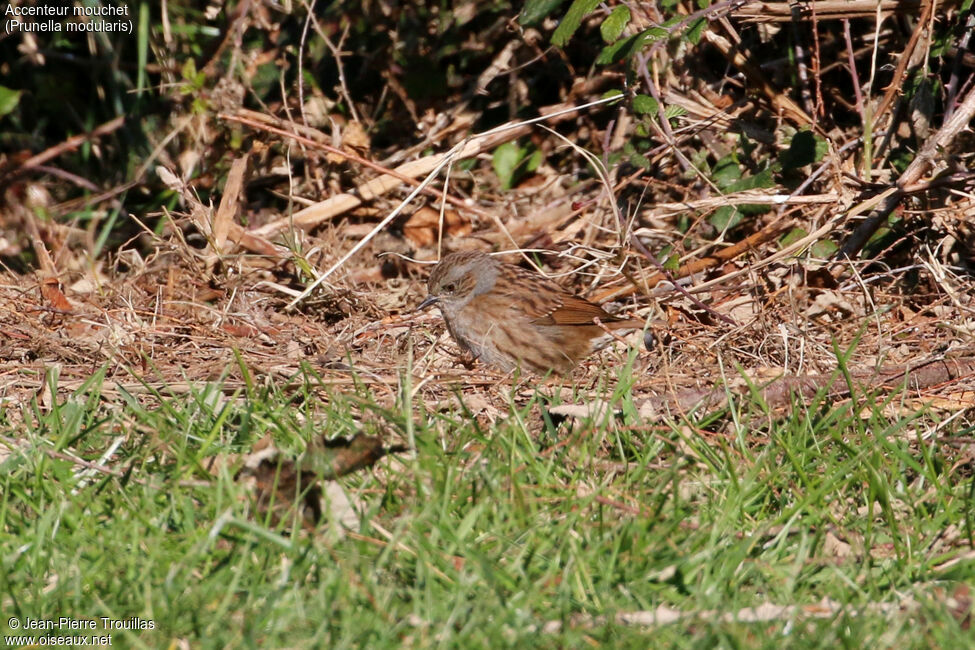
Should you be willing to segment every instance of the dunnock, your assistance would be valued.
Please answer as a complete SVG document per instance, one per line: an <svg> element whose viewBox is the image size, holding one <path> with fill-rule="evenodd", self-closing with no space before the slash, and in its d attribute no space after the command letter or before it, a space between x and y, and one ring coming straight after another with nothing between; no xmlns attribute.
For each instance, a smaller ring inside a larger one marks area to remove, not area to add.
<svg viewBox="0 0 975 650"><path fill-rule="evenodd" d="M593 321L597 318L608 329L643 329L643 320L615 318L597 305L570 293L551 280L516 266L504 263L482 252L458 252L446 255L432 271L428 283L428 296L416 309L423 309L435 304L440 308L450 333L460 347L486 363L507 371L519 365L542 375L550 371L560 374L567 373L583 358L607 343L612 337Z"/></svg>

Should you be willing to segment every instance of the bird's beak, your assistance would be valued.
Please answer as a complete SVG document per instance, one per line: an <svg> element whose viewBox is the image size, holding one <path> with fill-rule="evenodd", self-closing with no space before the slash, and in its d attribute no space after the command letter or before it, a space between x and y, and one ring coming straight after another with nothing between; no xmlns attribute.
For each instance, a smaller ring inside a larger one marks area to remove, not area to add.
<svg viewBox="0 0 975 650"><path fill-rule="evenodd" d="M431 306L439 301L439 297L432 295L428 295L415 309L414 311L421 311Z"/></svg>

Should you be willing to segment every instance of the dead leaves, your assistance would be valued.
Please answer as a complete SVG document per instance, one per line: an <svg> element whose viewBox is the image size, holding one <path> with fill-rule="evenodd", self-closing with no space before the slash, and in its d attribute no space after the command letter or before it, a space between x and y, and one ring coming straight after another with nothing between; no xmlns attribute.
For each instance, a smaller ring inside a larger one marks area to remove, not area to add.
<svg viewBox="0 0 975 650"><path fill-rule="evenodd" d="M373 465L385 455L405 451L406 447L401 445L385 446L381 438L360 433L350 438L321 439L309 445L305 452L297 458L289 458L272 444L266 445L247 456L242 467L235 476L236 480L245 484L251 489L253 506L260 522L273 527L292 523L308 530L313 530L325 523L340 535L346 530L359 528L358 507L338 483L336 479Z"/></svg>
<svg viewBox="0 0 975 650"><path fill-rule="evenodd" d="M328 504L324 504L322 491L313 472L303 471L292 461L283 458L276 448L268 448L250 456L235 478L249 485L253 492L253 502L260 521L274 527L297 518L297 522L305 529L314 529L322 519Z"/></svg>
<svg viewBox="0 0 975 650"><path fill-rule="evenodd" d="M418 247L431 247L440 239L440 212L432 208L425 206L417 210L406 222L403 226L403 234L411 242ZM469 234L472 230L471 223L454 210L444 210L442 233L445 237L460 237Z"/></svg>
<svg viewBox="0 0 975 650"><path fill-rule="evenodd" d="M350 438L320 439L319 443L311 447L306 451L303 463L324 479L333 480L373 465L386 454L403 452L408 449L403 445L396 445L389 447L384 447L382 439L376 436L370 436L359 433Z"/></svg>

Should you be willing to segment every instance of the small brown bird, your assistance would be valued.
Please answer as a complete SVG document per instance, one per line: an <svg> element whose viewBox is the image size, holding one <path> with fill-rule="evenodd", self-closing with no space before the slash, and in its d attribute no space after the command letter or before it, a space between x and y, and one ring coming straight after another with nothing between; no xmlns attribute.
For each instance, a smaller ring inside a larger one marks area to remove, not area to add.
<svg viewBox="0 0 975 650"><path fill-rule="evenodd" d="M594 323L596 318L609 330L643 329L643 320L615 318L597 305L570 293L554 282L530 271L500 261L482 252L457 252L445 256L432 271L428 283L428 295L416 309L423 309L435 304L440 308L450 333L460 347L484 362L507 371L519 366L542 375L550 371L560 374L567 373L582 359L605 345L612 337Z"/></svg>

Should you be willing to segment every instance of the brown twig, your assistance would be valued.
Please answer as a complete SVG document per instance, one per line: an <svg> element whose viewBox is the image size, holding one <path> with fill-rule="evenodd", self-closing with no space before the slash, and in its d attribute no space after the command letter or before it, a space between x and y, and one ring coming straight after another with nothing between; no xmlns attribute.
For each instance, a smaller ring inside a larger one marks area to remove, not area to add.
<svg viewBox="0 0 975 650"><path fill-rule="evenodd" d="M927 24L930 20L934 5L934 0L923 0L920 18L918 20L918 27L912 33L904 50L897 58L897 63L890 83L885 92L874 113L875 121L880 119L890 107L896 97L902 89L902 83L914 51L922 35L927 29Z"/></svg>
<svg viewBox="0 0 975 650"><path fill-rule="evenodd" d="M681 266L673 275L668 272L659 272L645 279L644 283L651 288L660 282L668 279L676 285L675 279L689 276L725 263L744 253L772 240L794 223L790 220L782 222L777 221L770 224L761 230L733 245L722 249L709 256L695 260ZM639 289L635 286L629 285L611 289L600 293L593 297L594 302L600 303L621 298L633 294Z"/></svg>
<svg viewBox="0 0 975 650"><path fill-rule="evenodd" d="M811 127L818 133L825 135L810 116L790 98L774 87L765 75L739 47L735 47L724 37L711 31L705 30L702 37L720 52L724 57L750 80L750 84L759 90L771 104L776 111L780 112L791 122L799 127Z"/></svg>
<svg viewBox="0 0 975 650"><path fill-rule="evenodd" d="M922 5L922 0L879 0L835 0L820 0L798 4L783 2L757 2L746 4L735 11L733 17L743 19L749 22L788 22L796 20L810 20L814 15L820 20L835 20L859 18L872 18L876 16L879 7L881 17L893 14L911 15Z"/></svg>
<svg viewBox="0 0 975 650"><path fill-rule="evenodd" d="M215 44L206 57L207 62L201 70L207 78L211 78L215 75L223 59L221 55L232 42L239 37L246 27L246 19L250 12L252 0L242 0L228 16L227 27L222 39Z"/></svg>
<svg viewBox="0 0 975 650"><path fill-rule="evenodd" d="M239 115L232 115L221 113L218 117L225 120L236 122L261 130L295 140L307 147L335 154L405 183L414 187L420 185L420 181L397 170L388 168L349 151L343 150L284 129ZM422 192L441 200L445 200L461 209L487 217L487 213L471 205L465 200L451 196L444 197L443 193L432 187L426 187ZM268 226L256 231L262 234L270 234ZM297 225L301 220L295 220ZM363 198L372 198L370 195ZM281 228L275 227L275 231Z"/></svg>
<svg viewBox="0 0 975 650"><path fill-rule="evenodd" d="M759 389L762 400L772 408L786 406L794 395L806 400L824 390L831 399L847 397L854 391L894 390L905 385L910 389L921 390L975 375L975 356L955 359L938 359L911 366L906 365L882 367L878 369L851 373L854 386L848 386L844 373L800 376L783 376L773 380ZM729 387L722 387L705 391L693 390L673 395L664 395L648 399L644 405L656 410L672 409L683 413L695 408L710 411L725 407L728 402L729 395L747 391L751 388L746 386L737 391Z"/></svg>
<svg viewBox="0 0 975 650"><path fill-rule="evenodd" d="M886 196L844 243L837 255L839 262L830 270L836 278L846 269L845 261L856 256L881 225L886 222L888 216L905 195L904 188L915 184L928 171L940 154L969 123L975 116L975 88L972 88L957 110L938 132L929 137L915 158L897 180Z"/></svg>
<svg viewBox="0 0 975 650"><path fill-rule="evenodd" d="M226 241L238 209L238 201L243 185L243 178L247 167L248 155L244 154L234 160L231 166L220 202L213 220L212 231L212 245L216 254L223 254Z"/></svg>
<svg viewBox="0 0 975 650"><path fill-rule="evenodd" d="M7 179L12 176L17 175L29 169L42 165L50 160L75 149L87 142L113 132L123 126L126 116L119 116L100 125L88 133L71 136L64 141L41 152L27 159L18 167L7 174Z"/></svg>
<svg viewBox="0 0 975 650"><path fill-rule="evenodd" d="M351 153L267 124L271 118L248 111L241 111L236 115L220 114L219 117L297 140L308 146L331 152L381 172L383 175L360 185L357 189L358 196L348 193L336 195L287 217L267 224L249 232L262 236L269 236L293 226L297 228L309 229L368 200L385 193L405 182L416 187L422 186L414 177L429 173L441 165L447 154L437 154L406 163L393 170ZM457 160L471 157L531 132L535 122L544 120L553 123L567 119L578 111L606 100L599 100L585 105L553 105L539 109L540 117L519 124L503 125L484 134L472 137L455 155ZM447 201L487 219L497 219L493 215L463 200L447 196ZM441 199L442 193L430 187L424 187L423 191ZM242 116L246 114L256 115L258 119Z"/></svg>

